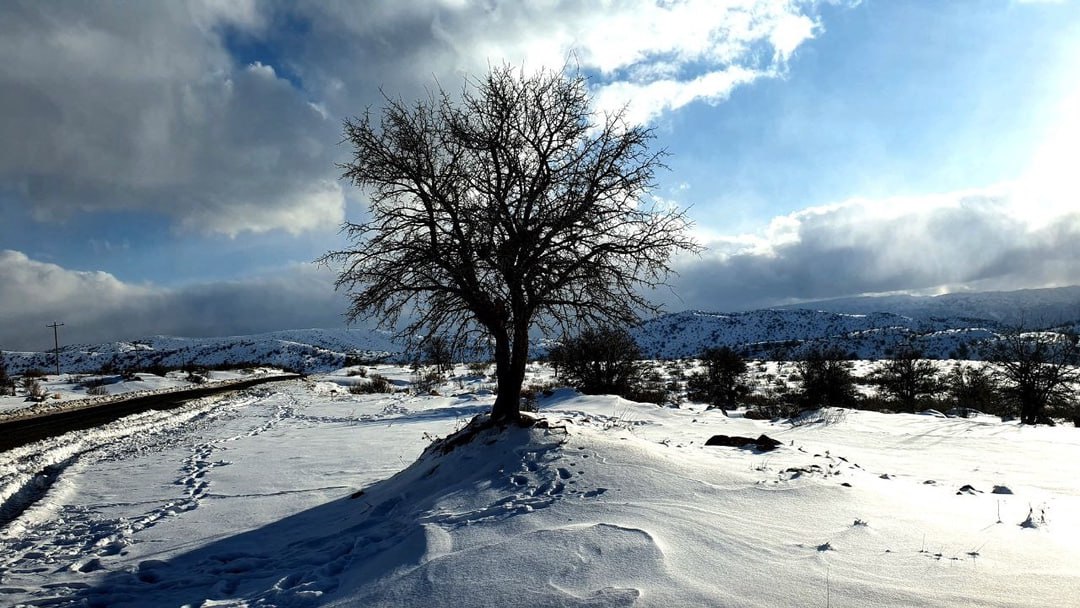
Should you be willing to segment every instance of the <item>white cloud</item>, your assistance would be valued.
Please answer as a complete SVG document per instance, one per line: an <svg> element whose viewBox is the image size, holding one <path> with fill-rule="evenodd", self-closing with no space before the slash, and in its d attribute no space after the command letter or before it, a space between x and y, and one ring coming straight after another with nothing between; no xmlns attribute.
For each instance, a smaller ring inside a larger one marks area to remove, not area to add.
<svg viewBox="0 0 1080 608"><path fill-rule="evenodd" d="M309 75L322 82L328 100L342 102L336 94L366 90L372 78L392 91L415 91L434 76L445 84L459 73L482 74L490 63L509 62L530 69L578 64L586 70L598 72L599 106L610 111L632 101L631 116L644 121L697 100L714 102L724 99L736 85L782 74L785 61L818 30L817 1L761 0L668 0L613 0L589 3L553 0L548 2L415 2L368 11L346 4L316 5L309 14L317 40L334 40L337 56L308 47L306 65L321 65ZM325 67L342 63L360 54L379 58L362 73ZM397 54L388 51L400 45Z"/></svg>
<svg viewBox="0 0 1080 608"><path fill-rule="evenodd" d="M628 82L617 82L603 86L597 92L595 100L598 107L611 111L626 108L625 119L638 124L652 121L664 112L676 110L694 101L703 101L714 104L724 101L737 86L749 83L761 76L758 72L737 67L708 73L686 81L668 79L656 80L643 84Z"/></svg>

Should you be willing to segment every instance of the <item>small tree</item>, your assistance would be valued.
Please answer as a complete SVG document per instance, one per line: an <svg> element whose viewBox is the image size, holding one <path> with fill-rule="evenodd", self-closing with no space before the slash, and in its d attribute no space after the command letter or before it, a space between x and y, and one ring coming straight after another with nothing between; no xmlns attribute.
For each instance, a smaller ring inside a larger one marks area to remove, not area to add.
<svg viewBox="0 0 1080 608"><path fill-rule="evenodd" d="M504 65L469 83L457 98L441 90L412 105L389 99L377 124L370 114L345 122L345 139L353 146L353 160L343 165L344 177L365 191L370 201L368 221L343 226L354 248L326 253L320 261L342 266L336 285L348 290L353 304L346 315L350 321L372 315L382 326L396 329L402 315L410 317L404 335L448 333L468 343L473 332L492 340L499 391L491 412L493 422L517 420L532 329L535 325L548 333L571 324L634 324L642 311L659 310L641 295L665 282L674 252L698 249L686 232L688 221L683 213L645 199L663 155L648 148L653 135L649 129L627 124L622 113L594 114L585 77L549 71L526 73Z"/></svg>
<svg viewBox="0 0 1080 608"><path fill-rule="evenodd" d="M938 372L933 362L923 359L920 351L910 346L904 346L896 350L892 358L881 363L871 376L870 380L904 409L915 412L921 400L935 395L940 389Z"/></svg>
<svg viewBox="0 0 1080 608"><path fill-rule="evenodd" d="M444 336L438 335L431 336L424 340L422 346L427 364L432 365L436 368L437 373L442 374L452 371L453 367L453 354L454 350L452 346L451 341Z"/></svg>
<svg viewBox="0 0 1080 608"><path fill-rule="evenodd" d="M975 365L958 365L947 374L943 382L945 390L952 405L962 411L972 409L988 413L1004 415L1000 402L999 389L992 375L983 367Z"/></svg>
<svg viewBox="0 0 1080 608"><path fill-rule="evenodd" d="M825 406L852 406L856 399L855 382L851 372L851 366L842 350L832 348L824 350L810 350L796 366L803 381L798 396L799 404L805 408L817 408Z"/></svg>
<svg viewBox="0 0 1080 608"><path fill-rule="evenodd" d="M587 394L613 394L627 396L639 388L642 378L640 362L641 353L637 344L631 336L623 330L609 328L595 329L589 328L573 337L564 339L551 353L552 360L557 361L567 382Z"/></svg>
<svg viewBox="0 0 1080 608"><path fill-rule="evenodd" d="M986 345L986 359L993 363L995 378L1001 386L1005 395L1019 406L1021 423L1034 424L1048 420L1045 413L1048 406L1068 407L1076 390L1075 383L1080 382L1080 347L1077 335L1052 332L1026 332L1021 328L1015 328Z"/></svg>
<svg viewBox="0 0 1080 608"><path fill-rule="evenodd" d="M747 371L747 364L739 354L728 346L716 348L708 348L700 356L704 371L691 374L687 381L688 399L708 403L710 407L718 407L725 410L736 407L739 399L748 393L748 388L744 382Z"/></svg>

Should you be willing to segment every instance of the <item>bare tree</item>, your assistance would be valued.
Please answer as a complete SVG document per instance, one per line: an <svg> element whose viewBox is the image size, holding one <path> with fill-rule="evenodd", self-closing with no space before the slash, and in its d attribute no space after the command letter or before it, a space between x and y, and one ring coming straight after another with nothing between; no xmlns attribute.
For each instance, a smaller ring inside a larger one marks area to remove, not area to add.
<svg viewBox="0 0 1080 608"><path fill-rule="evenodd" d="M952 404L959 410L961 416L967 417L969 410L979 410L991 414L1000 415L1004 414L1001 407L1000 389L997 384L993 375L986 367L968 364L961 364L953 368L945 377L943 381L943 388Z"/></svg>
<svg viewBox="0 0 1080 608"><path fill-rule="evenodd" d="M439 374L446 374L453 370L454 353L455 349L450 339L441 335L434 335L426 338L421 344L425 357L427 363L434 366Z"/></svg>
<svg viewBox="0 0 1080 608"><path fill-rule="evenodd" d="M870 379L901 406L911 412L915 412L921 400L934 396L940 391L941 385L938 372L934 363L925 359L919 350L909 345L905 345L898 348L891 358L883 362L873 373Z"/></svg>
<svg viewBox="0 0 1080 608"><path fill-rule="evenodd" d="M1020 328L1014 328L989 344L986 355L987 359L994 364L996 378L1006 394L1019 405L1021 422L1025 424L1035 424L1046 420L1045 410L1048 406L1065 405L1072 401L1076 383L1080 381L1080 342L1075 334L1052 332L1027 332Z"/></svg>
<svg viewBox="0 0 1080 608"><path fill-rule="evenodd" d="M798 398L803 408L818 408L828 406L841 406L848 407L854 405L857 396L854 377L851 372L851 363L847 360L844 352L836 348L831 348L823 350L812 349L796 364L802 380Z"/></svg>
<svg viewBox="0 0 1080 608"><path fill-rule="evenodd" d="M741 355L728 346L713 348L706 348L700 356L704 371L691 374L687 382L688 398L695 401L702 401L708 403L710 408L717 407L726 413L727 409L736 407L739 399L748 393L748 388L745 382L748 367Z"/></svg>
<svg viewBox="0 0 1080 608"><path fill-rule="evenodd" d="M383 327L396 328L403 318L409 319L403 333L481 334L493 343L499 391L491 413L494 421L517 420L531 329L536 325L549 334L572 324L634 323L642 312L658 310L641 294L663 284L670 272L669 260L677 251L697 249L686 233L688 221L683 212L645 201L663 153L650 151L651 130L626 124L621 113L594 115L584 77L549 71L530 74L505 66L492 69L485 78L470 81L457 99L441 90L414 104L388 99L377 125L370 113L345 122L345 136L354 148L353 160L343 165L344 176L370 196L369 220L344 225L353 248L326 254L320 261L343 266L336 284L351 294L350 321L371 314Z"/></svg>

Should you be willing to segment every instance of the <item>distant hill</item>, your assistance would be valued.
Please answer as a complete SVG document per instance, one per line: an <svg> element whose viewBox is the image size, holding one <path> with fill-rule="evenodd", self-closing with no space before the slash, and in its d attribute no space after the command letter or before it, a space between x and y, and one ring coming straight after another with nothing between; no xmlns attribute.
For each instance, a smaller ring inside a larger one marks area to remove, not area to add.
<svg viewBox="0 0 1080 608"><path fill-rule="evenodd" d="M143 369L159 365L170 369L191 365L213 367L252 364L270 365L302 372L323 371L342 367L352 360L373 361L398 357L401 350L385 332L366 330L322 329L280 331L255 335L208 338L185 338L165 336L154 336L128 342L114 342L97 345L73 345L60 348L60 362L63 373L94 373L104 368L123 369ZM13 373L32 368L48 371L54 368L53 354L6 352L5 357Z"/></svg>
<svg viewBox="0 0 1080 608"><path fill-rule="evenodd" d="M1069 287L947 294L935 296L913 296L905 295L856 297L827 300L788 306L776 307L783 310L808 309L837 313L864 314L876 312L888 312L921 320L939 318L991 320L1003 326L1023 325L1027 328L1042 328L1068 323L1080 322L1080 286Z"/></svg>
<svg viewBox="0 0 1080 608"><path fill-rule="evenodd" d="M899 345L912 343L930 358L973 358L975 343L996 336L1001 327L992 320L963 318L935 318L922 320L891 313L849 314L809 310L777 310L773 309L729 314L690 311L662 316L644 323L632 332L646 355L651 358L683 358L695 356L707 347L729 346L754 359L794 359L814 348L838 348L856 358L869 359L887 358Z"/></svg>
<svg viewBox="0 0 1080 608"><path fill-rule="evenodd" d="M771 309L727 314L692 311L669 314L647 321L633 332L647 356L661 358L692 357L708 346L728 345L753 358L774 359L797 358L809 349L835 347L858 358L871 359L887 358L901 344L912 344L930 358L978 358L977 343L1019 326L1025 329L1058 328L1075 332L1080 326L1080 286L997 292L965 293L934 296L889 296L844 298L778 307Z"/></svg>
<svg viewBox="0 0 1080 608"><path fill-rule="evenodd" d="M754 359L794 359L815 348L837 348L857 359L887 359L899 345L912 344L930 358L978 358L978 342L993 338L1021 322L1028 329L1058 328L1075 332L1080 331L1080 287L945 295L932 297L900 296L848 298L763 310L733 313L690 311L668 314L646 321L630 331L648 358L690 358L708 347L727 345ZM191 364L211 367L250 364L271 365L303 372L327 371L358 361L404 361L404 348L386 333L372 330L310 329L218 338L183 338L158 336L127 342L68 346L61 349L61 370L68 373L93 373L107 366L117 369L146 368L157 365L174 368ZM52 353L8 353L3 353L13 374L32 367L48 371L53 365ZM545 349L539 342L533 351L541 356Z"/></svg>

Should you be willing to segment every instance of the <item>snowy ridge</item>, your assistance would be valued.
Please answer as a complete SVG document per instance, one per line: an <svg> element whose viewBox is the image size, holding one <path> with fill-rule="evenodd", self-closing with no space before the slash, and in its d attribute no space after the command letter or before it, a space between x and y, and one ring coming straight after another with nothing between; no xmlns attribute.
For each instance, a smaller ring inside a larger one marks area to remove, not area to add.
<svg viewBox="0 0 1080 608"><path fill-rule="evenodd" d="M750 358L779 360L797 358L810 349L836 348L862 359L887 359L900 344L914 344L928 359L978 358L977 345L1022 322L1028 328L1055 327L1067 331L1080 329L1080 287L948 295L932 297L896 296L851 298L763 310L729 313L690 311L668 314L645 321L631 332L648 358L695 358L704 348L727 345L741 351ZM196 338L157 336L126 342L61 347L61 366L66 373L94 373L107 364L117 369L145 369L157 365L175 369L189 364L212 367L235 365L266 365L307 373L331 371L355 360L405 362L405 345L386 332L361 328L288 330L247 336ZM47 370L53 366L53 353L3 353L13 373L32 368ZM545 342L538 340L532 349L538 357L546 352Z"/></svg>
<svg viewBox="0 0 1080 608"><path fill-rule="evenodd" d="M94 373L106 366L118 369L146 369L157 365L172 369L190 365L213 367L245 365L263 365L302 372L323 371L344 367L347 357L371 361L401 356L402 348L387 333L371 330L321 329L289 330L246 336L202 338L188 338L165 336L154 336L129 342L115 342L98 345L77 345L61 347L60 362L63 373ZM35 352L31 353L5 352L4 355L13 373L35 368L48 371L54 367L53 353Z"/></svg>
<svg viewBox="0 0 1080 608"><path fill-rule="evenodd" d="M972 319L984 319L1007 325L1023 324L1027 326L1043 327L1070 322L1080 322L1080 286L1053 288L944 294L936 296L913 296L909 295L869 296L834 299L795 305L776 307L785 310L811 308L830 312L847 313L867 313L879 311L886 311L919 319L941 318Z"/></svg>
<svg viewBox="0 0 1080 608"><path fill-rule="evenodd" d="M644 323L632 332L648 358L692 358L708 347L729 346L743 352L750 358L779 360L797 358L809 349L834 347L863 359L884 359L898 346L911 343L921 349L928 358L968 358L975 354L970 352L979 341L995 337L999 327L995 322L983 319L949 318L918 319L890 313L851 314L798 309L794 310L766 310L725 314L690 311L662 316Z"/></svg>

